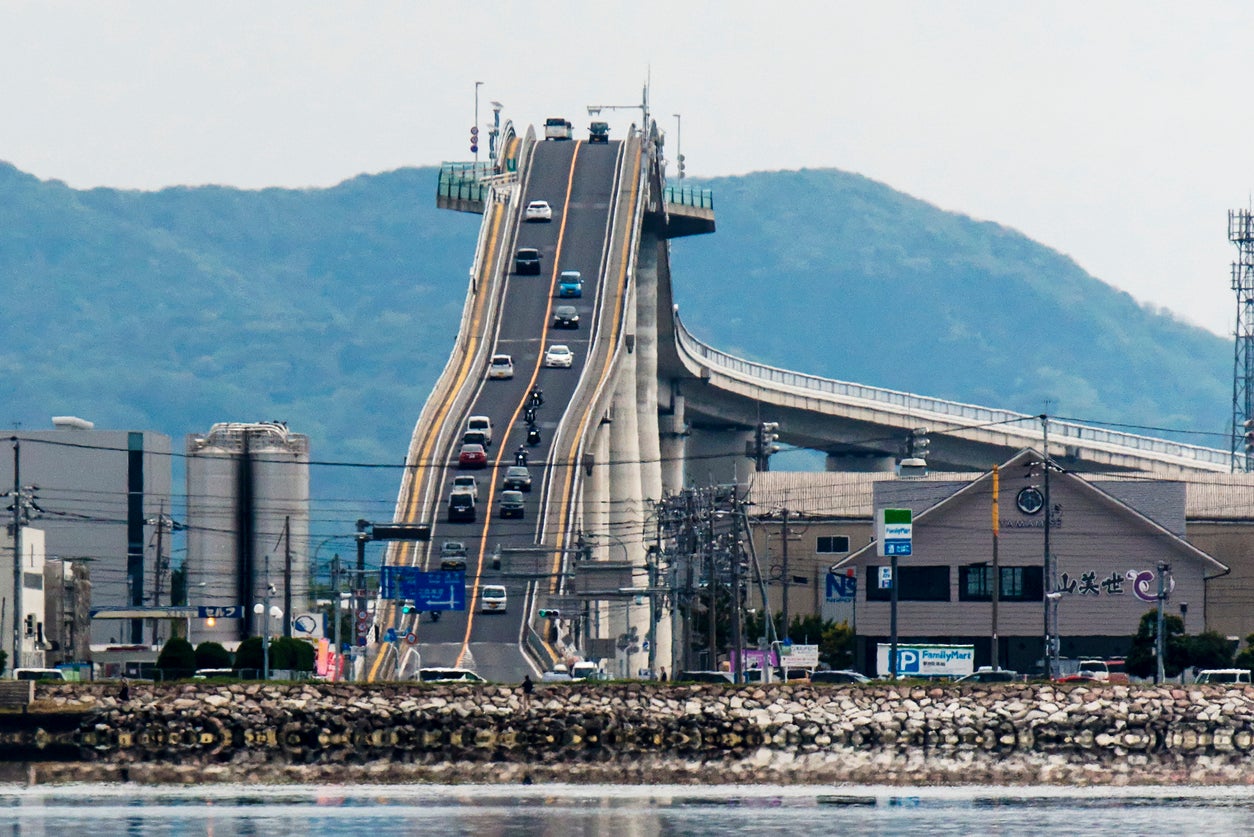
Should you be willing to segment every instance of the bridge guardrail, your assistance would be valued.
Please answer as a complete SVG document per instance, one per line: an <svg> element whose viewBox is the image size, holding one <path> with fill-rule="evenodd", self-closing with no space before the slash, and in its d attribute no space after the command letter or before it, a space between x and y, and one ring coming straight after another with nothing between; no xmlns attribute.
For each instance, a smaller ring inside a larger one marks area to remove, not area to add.
<svg viewBox="0 0 1254 837"><path fill-rule="evenodd" d="M680 347L689 354L723 370L786 387L897 406L909 411L952 417L956 423L974 425L1012 424L1040 420L1037 416L990 408L842 381L786 370L737 357L709 346L688 332L676 312L674 316L677 341ZM1063 442L1071 440L1109 445L1227 468L1232 464L1230 451L1193 445L1057 420L1049 420L1051 441ZM1040 433L1025 432L1025 435L1040 437Z"/></svg>
<svg viewBox="0 0 1254 837"><path fill-rule="evenodd" d="M694 187L666 185L664 189L663 199L666 204L712 210L714 209L713 190Z"/></svg>

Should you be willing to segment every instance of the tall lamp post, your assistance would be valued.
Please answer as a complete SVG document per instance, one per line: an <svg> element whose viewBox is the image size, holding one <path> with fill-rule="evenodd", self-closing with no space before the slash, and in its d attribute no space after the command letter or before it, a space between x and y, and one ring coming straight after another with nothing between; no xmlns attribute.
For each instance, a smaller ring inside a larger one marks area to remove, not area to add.
<svg viewBox="0 0 1254 837"><path fill-rule="evenodd" d="M682 153L682 122L681 115L677 113L673 115L677 122L676 143L677 177L682 180L685 176L685 172L684 157Z"/></svg>
<svg viewBox="0 0 1254 837"><path fill-rule="evenodd" d="M478 161L478 142L479 120L479 88L485 83L477 80L474 84L474 123L471 131L472 137L472 148L476 164Z"/></svg>

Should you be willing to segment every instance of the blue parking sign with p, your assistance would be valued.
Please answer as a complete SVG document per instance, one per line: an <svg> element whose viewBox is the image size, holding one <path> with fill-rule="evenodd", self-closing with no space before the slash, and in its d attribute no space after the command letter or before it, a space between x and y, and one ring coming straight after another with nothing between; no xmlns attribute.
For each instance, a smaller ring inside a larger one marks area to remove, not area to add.
<svg viewBox="0 0 1254 837"><path fill-rule="evenodd" d="M897 670L898 674L916 674L920 673L920 668L921 656L918 650L904 648L898 650L898 661Z"/></svg>

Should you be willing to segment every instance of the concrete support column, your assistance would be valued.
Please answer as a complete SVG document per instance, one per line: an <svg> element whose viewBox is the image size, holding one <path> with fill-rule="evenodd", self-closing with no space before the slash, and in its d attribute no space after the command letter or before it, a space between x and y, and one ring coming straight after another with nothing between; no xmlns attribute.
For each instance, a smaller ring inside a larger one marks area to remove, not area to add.
<svg viewBox="0 0 1254 837"><path fill-rule="evenodd" d="M662 446L659 426L658 361L658 324L657 271L660 248L667 246L652 235L644 235L641 240L636 269L636 315L634 349L636 360L636 402L638 418L639 449L641 454L639 495L642 499L656 501L663 496ZM653 606L646 595L640 608L643 619L635 619L634 606L631 624L642 624L637 629L641 637L642 661L636 668L648 668L650 656L655 666L664 666L671 670L669 620L665 616L661 597L655 597ZM651 520L652 509L642 503L633 542L638 534L646 547L655 528L645 523ZM651 634L653 646L652 655L642 643ZM649 575L645 566L641 576L647 583ZM643 547L638 554L642 560L647 553Z"/></svg>
<svg viewBox="0 0 1254 837"><path fill-rule="evenodd" d="M826 457L825 470L829 472L851 472L872 473L891 472L895 471L896 461L892 455L858 454L838 454L828 453Z"/></svg>
<svg viewBox="0 0 1254 837"><path fill-rule="evenodd" d="M687 448L688 429L686 423L686 400L677 381L669 381L671 410L671 415L659 417L661 470L662 487L664 494L672 494L681 491L685 484L685 459Z"/></svg>
<svg viewBox="0 0 1254 837"><path fill-rule="evenodd" d="M687 444L687 482L700 486L714 484L745 483L754 471L754 463L746 455L746 446L754 441L754 432L750 430L693 428Z"/></svg>

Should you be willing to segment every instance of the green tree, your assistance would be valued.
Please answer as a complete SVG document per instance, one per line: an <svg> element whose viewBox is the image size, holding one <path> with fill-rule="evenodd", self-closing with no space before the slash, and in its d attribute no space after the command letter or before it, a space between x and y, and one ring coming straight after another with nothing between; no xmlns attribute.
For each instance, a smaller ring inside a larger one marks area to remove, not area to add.
<svg viewBox="0 0 1254 837"><path fill-rule="evenodd" d="M217 669L232 668L232 655L220 643L208 641L197 646L195 650L196 668L201 669Z"/></svg>
<svg viewBox="0 0 1254 837"><path fill-rule="evenodd" d="M237 672L247 670L261 671L264 667L264 653L261 637L254 636L247 638L241 642L236 651L233 667Z"/></svg>
<svg viewBox="0 0 1254 837"><path fill-rule="evenodd" d="M819 644L819 659L833 669L843 670L851 668L854 660L855 636L853 629L847 622L827 622L824 628Z"/></svg>
<svg viewBox="0 0 1254 837"><path fill-rule="evenodd" d="M1248 669L1254 672L1254 634L1250 634L1245 640L1246 644L1245 648L1237 654L1233 663L1235 667Z"/></svg>
<svg viewBox="0 0 1254 837"><path fill-rule="evenodd" d="M0 675L2 675L6 672L7 666L7 652L3 650L0 650Z"/></svg>
<svg viewBox="0 0 1254 837"><path fill-rule="evenodd" d="M191 676L197 667L196 654L190 642L181 637L171 637L165 644L159 654L155 667L162 672L164 679L177 679Z"/></svg>
<svg viewBox="0 0 1254 837"><path fill-rule="evenodd" d="M1215 631L1207 631L1197 635L1187 637L1188 659L1188 665L1201 669L1220 668L1228 668L1233 666L1233 653L1232 642L1223 635Z"/></svg>
<svg viewBox="0 0 1254 837"><path fill-rule="evenodd" d="M1127 656L1127 668L1130 674L1140 677L1152 677L1156 675L1157 663L1155 656L1157 624L1157 609L1151 609L1141 617L1136 635L1131 638L1131 646ZM1178 615L1164 614L1165 651L1164 670L1167 677L1176 677L1189 663L1188 640L1184 633L1183 621Z"/></svg>

